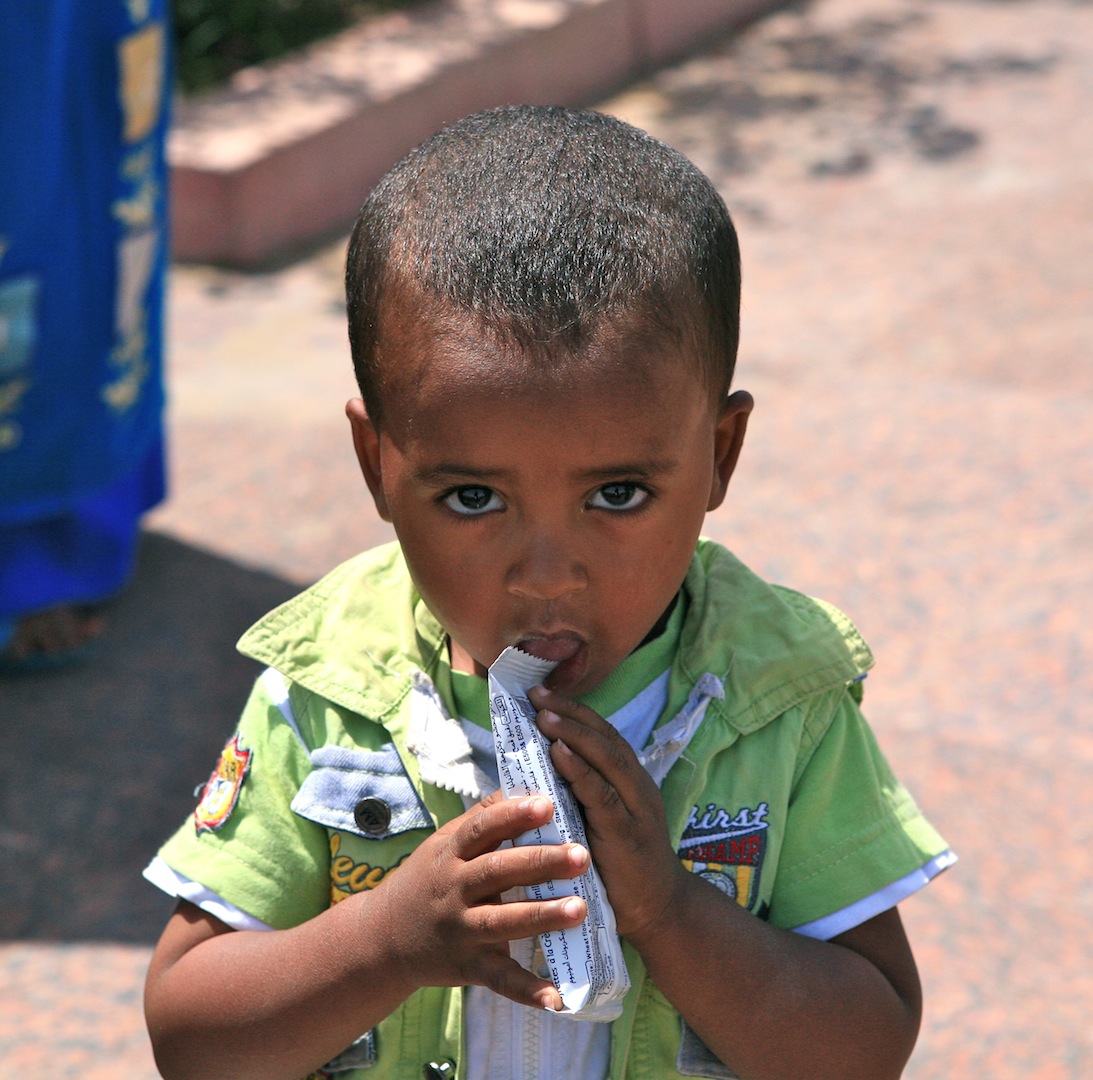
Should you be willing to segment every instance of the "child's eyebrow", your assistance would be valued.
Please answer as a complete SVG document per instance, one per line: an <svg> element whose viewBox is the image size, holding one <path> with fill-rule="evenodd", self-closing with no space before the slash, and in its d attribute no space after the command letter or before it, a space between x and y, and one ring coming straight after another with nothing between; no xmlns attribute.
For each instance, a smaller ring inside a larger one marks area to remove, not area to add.
<svg viewBox="0 0 1093 1080"><path fill-rule="evenodd" d="M642 461L612 463L608 465L584 470L579 473L580 478L592 481L601 480L605 481L622 478L639 480L648 479L673 473L681 467L681 462L676 459L665 459L655 458Z"/></svg>
<svg viewBox="0 0 1093 1080"><path fill-rule="evenodd" d="M617 480L624 478L631 480L646 480L670 474L679 470L682 462L673 458L655 458L642 461L618 462L577 471L574 475L577 479L588 482ZM454 463L443 462L415 472L415 479L424 484L436 484L449 483L455 480L494 481L508 479L513 475L512 471L501 468L477 467Z"/></svg>
<svg viewBox="0 0 1093 1080"><path fill-rule="evenodd" d="M452 463L440 463L436 465L415 472L415 479L422 483L431 484L442 483L457 479L492 480L503 479L511 474L505 469L469 466Z"/></svg>

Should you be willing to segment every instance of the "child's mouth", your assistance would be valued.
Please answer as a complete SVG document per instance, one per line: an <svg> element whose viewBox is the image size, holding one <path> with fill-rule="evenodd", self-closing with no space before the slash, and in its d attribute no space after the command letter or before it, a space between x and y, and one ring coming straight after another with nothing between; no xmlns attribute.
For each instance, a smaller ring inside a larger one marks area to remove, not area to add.
<svg viewBox="0 0 1093 1080"><path fill-rule="evenodd" d="M517 643L517 647L524 652L541 659L561 663L574 658L583 645L582 640L576 636L562 635L557 637L531 636L520 639Z"/></svg>

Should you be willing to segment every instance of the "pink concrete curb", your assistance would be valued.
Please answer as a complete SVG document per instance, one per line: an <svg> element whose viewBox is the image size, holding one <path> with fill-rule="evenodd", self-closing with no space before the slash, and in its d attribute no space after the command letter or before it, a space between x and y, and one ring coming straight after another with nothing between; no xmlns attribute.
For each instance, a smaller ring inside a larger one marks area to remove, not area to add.
<svg viewBox="0 0 1093 1080"><path fill-rule="evenodd" d="M394 160L445 122L492 105L521 102L587 104L647 70L676 58L711 36L730 32L779 5L783 0L440 0L422 7L377 19L282 63L240 73L229 87L200 99L179 102L170 145L174 255L181 260L250 267L350 223L367 191Z"/></svg>

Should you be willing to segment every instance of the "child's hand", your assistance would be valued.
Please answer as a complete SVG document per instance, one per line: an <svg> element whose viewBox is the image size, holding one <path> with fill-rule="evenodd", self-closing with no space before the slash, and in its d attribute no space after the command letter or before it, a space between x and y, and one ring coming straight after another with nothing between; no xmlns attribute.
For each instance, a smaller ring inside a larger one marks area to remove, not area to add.
<svg viewBox="0 0 1093 1080"><path fill-rule="evenodd" d="M434 833L372 893L389 936L390 961L410 991L423 986L481 985L522 1004L560 1011L563 1002L554 986L521 967L509 956L508 941L578 925L586 915L584 902L574 896L555 900L500 903L501 894L511 888L578 876L589 867L589 853L579 845L505 847L498 846L548 822L554 813L551 801L540 796L505 800L498 792Z"/></svg>
<svg viewBox="0 0 1093 1080"><path fill-rule="evenodd" d="M640 934L671 910L679 889L685 888L687 875L669 842L660 792L625 739L592 709L543 687L534 687L528 696L539 711L537 721L540 729L552 742L552 760L584 809L588 839L597 868L609 894L621 937Z"/></svg>

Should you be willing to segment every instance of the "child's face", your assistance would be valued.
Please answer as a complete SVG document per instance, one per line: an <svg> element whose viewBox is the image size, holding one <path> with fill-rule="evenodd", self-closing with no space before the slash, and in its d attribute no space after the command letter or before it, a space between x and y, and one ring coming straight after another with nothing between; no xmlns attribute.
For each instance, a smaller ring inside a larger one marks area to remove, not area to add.
<svg viewBox="0 0 1093 1080"><path fill-rule="evenodd" d="M588 692L601 683L650 631L683 582L706 511L720 505L739 452L752 399L746 393L734 393L719 412L692 357L627 357L625 365L594 366L563 386L530 377L524 356L467 334L438 336L411 329L386 336L387 350L398 349L400 388L385 398L385 416L377 432L359 399L348 405L359 460L381 516L393 524L418 591L450 636L453 668L482 673L508 645L560 662L547 683L570 696Z"/></svg>

